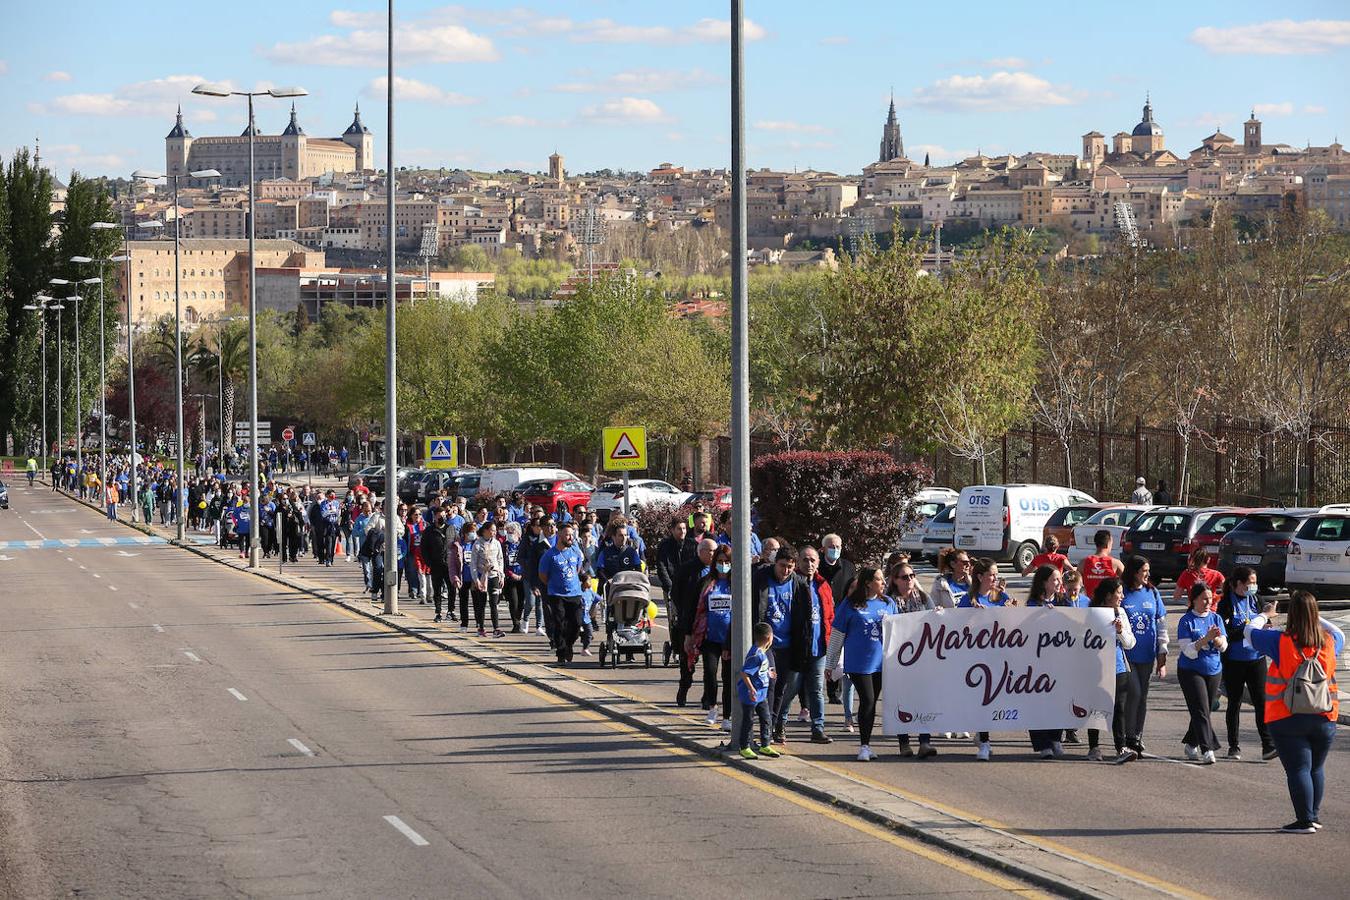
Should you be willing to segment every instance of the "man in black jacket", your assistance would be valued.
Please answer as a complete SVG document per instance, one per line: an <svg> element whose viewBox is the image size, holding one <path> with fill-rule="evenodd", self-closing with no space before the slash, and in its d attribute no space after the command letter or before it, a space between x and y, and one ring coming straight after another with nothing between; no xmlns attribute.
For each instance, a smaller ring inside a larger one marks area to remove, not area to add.
<svg viewBox="0 0 1350 900"><path fill-rule="evenodd" d="M434 622L442 622L442 604L446 595L446 588L449 583L449 572L446 560L446 553L448 541L446 513L437 505L431 524L422 532L420 549L423 562L429 569L434 607ZM452 621L456 618L451 601L447 618Z"/></svg>
<svg viewBox="0 0 1350 900"><path fill-rule="evenodd" d="M687 562L695 556L700 543L705 537L715 539L716 535L712 532L711 517L707 512L699 512L692 515L692 525L684 539L684 558Z"/></svg>
<svg viewBox="0 0 1350 900"><path fill-rule="evenodd" d="M819 574L829 583L834 602L842 602L847 596L847 588L857 575L854 563L842 555L842 538L837 534L830 533L824 536L821 541ZM841 686L839 682L830 681L827 687L828 700L832 704L840 703Z"/></svg>
<svg viewBox="0 0 1350 900"><path fill-rule="evenodd" d="M306 520L305 512L296 492L292 488L281 503L278 512L281 523L282 539L281 554L286 562L295 563L301 547Z"/></svg>
<svg viewBox="0 0 1350 900"><path fill-rule="evenodd" d="M695 557L684 562L676 571L672 584L672 599L677 615L677 620L668 624L672 643L679 654L680 674L676 700L677 706L683 707L687 701L687 694L692 684L694 660L685 658L684 649L685 637L692 633L703 581L709 572L717 545L716 541L706 537L698 544Z"/></svg>
<svg viewBox="0 0 1350 900"><path fill-rule="evenodd" d="M667 536L660 541L656 550L656 565L657 575L667 601L672 599L675 575L679 567L689 557L685 557L684 544L687 528L684 521L676 520L671 524Z"/></svg>

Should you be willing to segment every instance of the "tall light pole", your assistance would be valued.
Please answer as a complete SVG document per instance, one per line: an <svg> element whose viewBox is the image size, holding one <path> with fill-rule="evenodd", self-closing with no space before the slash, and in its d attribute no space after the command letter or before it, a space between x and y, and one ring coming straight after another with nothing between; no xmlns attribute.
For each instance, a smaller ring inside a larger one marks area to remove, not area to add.
<svg viewBox="0 0 1350 900"><path fill-rule="evenodd" d="M75 433L76 465L80 473L78 477L83 478L82 451L82 407L81 394L82 384L80 363L82 352L80 334L79 296L77 287L75 287L75 294L62 299L67 303L73 303L75 326L74 342L75 358ZM50 284L60 286L72 286L71 281L64 279L52 278Z"/></svg>
<svg viewBox="0 0 1350 900"><path fill-rule="evenodd" d="M150 180L166 177L173 187L174 220L175 344L176 471L178 498L176 520L176 539L181 542L186 539L186 529L183 505L185 498L185 445L183 402L183 390L184 372L182 354L182 316L180 282L181 271L180 254L180 243L179 184L182 177L181 173L164 176L142 170L133 173L133 179ZM192 178L220 178L220 173L212 168L187 173Z"/></svg>
<svg viewBox="0 0 1350 900"><path fill-rule="evenodd" d="M47 430L47 416L48 394L47 379L46 312L55 309L59 312L63 307L55 302L55 298L44 295L36 295L36 304L25 305L23 309L30 311L39 311L43 313L40 322L42 364L41 368L42 388L41 417L42 442L41 455L43 472L47 470L48 439Z"/></svg>
<svg viewBox="0 0 1350 900"><path fill-rule="evenodd" d="M123 229L125 272L127 351L128 412L130 447L129 486L132 501L130 515L132 523L138 522L140 508L138 486L134 375L134 320L132 291L130 233L131 228L163 228L163 222L155 220L124 225L118 223L96 222L91 224L91 228L96 230Z"/></svg>
<svg viewBox="0 0 1350 900"><path fill-rule="evenodd" d="M749 399L746 200L745 196L746 162L744 130L744 0L731 0L731 52L732 240L731 363L732 381L731 440L732 448L733 574L732 661L744 660L749 648L751 624L750 555L749 422ZM741 706L734 703L732 735L739 733Z"/></svg>
<svg viewBox="0 0 1350 900"><path fill-rule="evenodd" d="M387 250L386 351L386 399L385 558L383 594L385 615L397 615L398 610L397 542L399 524L397 520L397 452L396 313L395 198L397 185L394 159L394 0L387 0L387 90L386 230ZM410 283L410 303L413 290Z"/></svg>
<svg viewBox="0 0 1350 900"><path fill-rule="evenodd" d="M255 238L256 224L255 185L256 172L254 155L255 131L253 100L254 96L268 96L276 98L289 98L306 96L308 92L298 87L274 88L263 91L235 91L223 85L204 83L191 89L194 94L217 97L243 96L247 98L248 120L247 134L248 138L249 178L248 186L249 204L248 227L249 269L249 393L250 397L249 460L250 483L249 488L250 520L248 566L253 569L259 567L259 495L256 324L256 267Z"/></svg>
<svg viewBox="0 0 1350 900"><path fill-rule="evenodd" d="M105 489L107 485L106 422L106 358L103 289L103 281L100 277L81 280L78 284L91 285L96 283L99 287L99 344L100 356L99 360L100 406L100 440L99 444L100 460L100 480ZM75 264L83 264L95 262L93 258L85 256L73 256L70 261ZM100 264L100 276L102 271L101 259Z"/></svg>

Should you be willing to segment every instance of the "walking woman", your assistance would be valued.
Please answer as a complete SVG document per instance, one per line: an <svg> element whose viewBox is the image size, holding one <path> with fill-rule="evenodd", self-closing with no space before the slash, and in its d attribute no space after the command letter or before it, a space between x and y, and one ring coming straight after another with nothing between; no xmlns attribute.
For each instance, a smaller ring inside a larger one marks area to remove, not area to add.
<svg viewBox="0 0 1350 900"><path fill-rule="evenodd" d="M1063 585L1062 573L1055 565L1043 564L1035 569L1026 604L1027 607L1054 607ZM1063 729L1043 729L1029 731L1032 748L1042 759L1062 758L1064 754L1063 745Z"/></svg>
<svg viewBox="0 0 1350 900"><path fill-rule="evenodd" d="M458 597L461 629L468 630L470 626L469 611L473 583L472 556L476 531L476 526L469 521L461 526L458 538L447 547L447 565L453 592L450 599L451 605Z"/></svg>
<svg viewBox="0 0 1350 900"><path fill-rule="evenodd" d="M521 529L519 523L510 520L503 528L505 540L503 544L504 556L504 592L512 625L511 633L520 633L522 629L522 616L527 617L525 610L526 587L523 578L523 566L521 560ZM525 626L528 631L527 620Z"/></svg>
<svg viewBox="0 0 1350 900"><path fill-rule="evenodd" d="M686 640L686 659L702 659L704 688L701 705L707 712L706 725L717 726L719 717L719 678L721 690L720 711L724 727L730 728L731 671L729 642L732 617L732 603L730 577L732 569L732 549L730 545L719 545L714 554L711 568L702 581L692 632Z"/></svg>
<svg viewBox="0 0 1350 900"><path fill-rule="evenodd" d="M965 551L947 547L940 552L938 558L938 574L935 578L931 592L932 599L936 607L951 608L958 606L967 596L971 588L971 559Z"/></svg>
<svg viewBox="0 0 1350 900"><path fill-rule="evenodd" d="M488 607L493 628L493 637L498 638L505 636L500 628L498 607L503 588L503 560L502 543L496 538L495 524L489 520L478 529L471 556L471 567L474 578L472 595L475 620L479 637L485 637L484 622L484 606Z"/></svg>
<svg viewBox="0 0 1350 900"><path fill-rule="evenodd" d="M1319 813L1324 787L1323 767L1334 738L1339 709L1336 679L1336 659L1346 646L1344 632L1320 616L1316 598L1306 591L1296 591L1290 599L1286 626L1283 632L1263 627L1274 613L1274 601L1268 602L1262 615L1251 621L1246 628L1247 643L1271 660L1266 681L1266 722L1284 768L1296 819L1281 830L1305 835L1321 828ZM1308 681L1316 677L1318 665L1324 681Z"/></svg>
<svg viewBox="0 0 1350 900"><path fill-rule="evenodd" d="M858 761L869 761L878 757L869 747L876 716L876 706L882 689L883 637L882 624L885 616L899 613L895 601L886 595L887 581L880 568L864 567L859 572L846 602L840 604L836 610L827 656L826 667L836 681L841 681L846 674L853 685L859 701L858 719L860 743Z"/></svg>
<svg viewBox="0 0 1350 900"><path fill-rule="evenodd" d="M891 567L888 582L889 587L888 594L895 604L898 612L903 614L936 609L933 601L919 586L914 572L906 557ZM918 758L922 759L937 755L937 749L932 745L931 734L922 732L919 736ZM915 756L911 747L909 734L902 734L898 736L900 756L905 757Z"/></svg>
<svg viewBox="0 0 1350 900"><path fill-rule="evenodd" d="M1227 647L1227 640L1222 620L1212 608L1213 595L1209 585L1202 581L1195 581L1189 589L1189 609L1181 618L1176 629L1180 654L1177 663L1178 680L1190 714L1190 723L1183 740L1186 759L1209 765L1215 763L1215 753L1219 746L1211 721L1212 706L1217 698L1222 666L1221 654Z"/></svg>
<svg viewBox="0 0 1350 900"><path fill-rule="evenodd" d="M1265 712L1265 690L1267 663L1263 656L1243 640L1246 626L1260 614L1257 574L1254 570L1244 565L1233 570L1225 585L1218 612L1225 625L1228 647L1223 656L1223 684L1228 703L1225 719L1228 745L1227 759L1241 760L1239 733L1241 708L1244 692L1254 708L1256 728L1261 741L1263 760L1275 759L1277 752L1266 725Z"/></svg>
<svg viewBox="0 0 1350 900"><path fill-rule="evenodd" d="M1142 738L1147 711L1148 690L1155 667L1159 680L1165 678L1169 639L1166 618L1166 609L1156 588L1149 583L1150 567L1146 558L1134 554L1126 561L1123 572L1124 592L1121 605L1127 616L1136 639L1135 646L1127 652L1136 689L1130 695L1131 706L1126 710L1127 744L1140 756L1146 751Z"/></svg>
<svg viewBox="0 0 1350 900"><path fill-rule="evenodd" d="M1123 596L1123 585L1117 578L1109 577L1098 583L1091 602L1092 607L1112 609L1114 619L1115 643L1115 681L1114 702L1111 727L1115 748L1115 763L1121 764L1138 759L1137 754L1127 746L1125 720L1130 695L1134 688L1134 683L1130 676L1130 667L1125 653L1135 645L1135 636L1121 607ZM1088 760L1101 761L1103 757L1099 746L1100 730L1093 728L1088 731L1089 743Z"/></svg>

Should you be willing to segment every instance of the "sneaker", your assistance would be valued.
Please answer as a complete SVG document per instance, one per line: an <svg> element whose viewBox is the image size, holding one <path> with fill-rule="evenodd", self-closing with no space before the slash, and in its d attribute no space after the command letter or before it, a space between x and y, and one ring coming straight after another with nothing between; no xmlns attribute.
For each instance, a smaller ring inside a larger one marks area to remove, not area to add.
<svg viewBox="0 0 1350 900"><path fill-rule="evenodd" d="M1087 756L1088 761L1102 761L1103 757L1102 750L1098 747L1094 747L1089 749Z"/></svg>
<svg viewBox="0 0 1350 900"><path fill-rule="evenodd" d="M481 628L477 628L477 636L484 639L487 635L485 629Z"/></svg>
<svg viewBox="0 0 1350 900"><path fill-rule="evenodd" d="M1057 741L1052 743L1051 750L1055 759L1063 758L1065 754L1062 742Z"/></svg>
<svg viewBox="0 0 1350 900"><path fill-rule="evenodd" d="M725 731L730 732L732 728L732 720L723 718L721 721L721 730Z"/></svg>
<svg viewBox="0 0 1350 900"><path fill-rule="evenodd" d="M593 655L592 651L589 650L589 648L583 648L581 651L581 655L589 657Z"/></svg>
<svg viewBox="0 0 1350 900"><path fill-rule="evenodd" d="M854 722L850 721L846 721L845 726L845 731L851 734L856 733L856 728Z"/></svg>
<svg viewBox="0 0 1350 900"><path fill-rule="evenodd" d="M810 711L804 708L799 711L798 718L798 722L806 723L811 721Z"/></svg>
<svg viewBox="0 0 1350 900"><path fill-rule="evenodd" d="M759 758L759 754L754 750L749 747L744 747L739 752L740 758L747 760L755 760Z"/></svg>
<svg viewBox="0 0 1350 900"><path fill-rule="evenodd" d="M493 638L501 638L505 636L505 632L499 629L495 629L493 632ZM590 652L587 650L583 650L583 655L590 655Z"/></svg>
<svg viewBox="0 0 1350 900"><path fill-rule="evenodd" d="M776 744L785 744L786 742L784 729L780 726L775 728L772 733L771 739L771 743Z"/></svg>
<svg viewBox="0 0 1350 900"><path fill-rule="evenodd" d="M1323 827L1321 822L1315 819L1310 822L1315 831L1320 831Z"/></svg>
<svg viewBox="0 0 1350 900"><path fill-rule="evenodd" d="M1077 730L1070 729L1064 733L1063 742L1065 744L1078 744L1081 742Z"/></svg>
<svg viewBox="0 0 1350 900"><path fill-rule="evenodd" d="M972 737L971 733L967 731L953 733L955 734L951 735L957 739L966 740L971 739Z"/></svg>
<svg viewBox="0 0 1350 900"><path fill-rule="evenodd" d="M1133 747L1139 757L1143 757L1147 752L1146 746L1142 740L1138 740Z"/></svg>
<svg viewBox="0 0 1350 900"><path fill-rule="evenodd" d="M921 759L932 757L937 755L938 753L937 749L930 743L921 741L917 755Z"/></svg>
<svg viewBox="0 0 1350 900"><path fill-rule="evenodd" d="M833 741L823 730L813 729L810 738L810 742L816 744L831 744Z"/></svg>
<svg viewBox="0 0 1350 900"><path fill-rule="evenodd" d="M769 745L758 748L758 752L761 757L773 759L774 758L780 758L783 754Z"/></svg>
<svg viewBox="0 0 1350 900"><path fill-rule="evenodd" d="M439 623L442 621L442 617L439 615L435 615L432 622Z"/></svg>
<svg viewBox="0 0 1350 900"><path fill-rule="evenodd" d="M717 709L710 709L706 711L705 722L709 727L716 727L719 720L719 715Z"/></svg>
<svg viewBox="0 0 1350 900"><path fill-rule="evenodd" d="M1278 757L1278 750L1273 747L1268 747L1270 748L1263 749L1261 759L1267 761L1274 759Z"/></svg>
<svg viewBox="0 0 1350 900"><path fill-rule="evenodd" d="M540 635L546 635L546 629L542 624L537 627L537 633Z"/></svg>
<svg viewBox="0 0 1350 900"><path fill-rule="evenodd" d="M1200 758L1200 752L1198 746L1190 745L1184 745L1184 753L1187 760L1194 761L1198 761Z"/></svg>
<svg viewBox="0 0 1350 900"><path fill-rule="evenodd" d="M1296 821L1280 827L1280 831L1284 833L1295 834L1312 834L1316 832L1316 827L1313 823L1304 821Z"/></svg>
<svg viewBox="0 0 1350 900"><path fill-rule="evenodd" d="M1202 755L1201 760L1204 765L1213 765L1216 761L1216 757L1213 750L1205 750Z"/></svg>
<svg viewBox="0 0 1350 900"><path fill-rule="evenodd" d="M1114 764L1120 765L1137 760L1139 756L1138 752L1132 748L1126 747L1120 753L1114 760Z"/></svg>
<svg viewBox="0 0 1350 900"><path fill-rule="evenodd" d="M865 762L873 760L875 756L867 745L864 745L860 747L857 760Z"/></svg>
<svg viewBox="0 0 1350 900"><path fill-rule="evenodd" d="M1230 747L1225 755L1225 759L1237 761L1241 761L1242 757L1240 748L1236 747Z"/></svg>
<svg viewBox="0 0 1350 900"><path fill-rule="evenodd" d="M980 761L990 761L991 757L991 746L989 742L985 741L980 743L977 752L977 759Z"/></svg>
<svg viewBox="0 0 1350 900"><path fill-rule="evenodd" d="M1047 747L1039 751L1038 754L1039 758L1044 759L1049 759L1054 758L1055 755L1053 749Z"/></svg>

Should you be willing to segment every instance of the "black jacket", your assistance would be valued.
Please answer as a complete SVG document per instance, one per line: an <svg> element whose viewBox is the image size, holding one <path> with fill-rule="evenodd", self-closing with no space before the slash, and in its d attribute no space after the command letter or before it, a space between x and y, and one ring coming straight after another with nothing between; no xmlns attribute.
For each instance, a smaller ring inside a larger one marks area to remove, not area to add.
<svg viewBox="0 0 1350 900"><path fill-rule="evenodd" d="M696 556L681 565L674 575L672 599L675 604L678 617L678 626L681 632L686 635L692 633L705 567L702 561Z"/></svg>
<svg viewBox="0 0 1350 900"><path fill-rule="evenodd" d="M659 542L656 552L656 567L658 579L667 598L671 598L676 574L684 558L682 540L668 536Z"/></svg>
<svg viewBox="0 0 1350 900"><path fill-rule="evenodd" d="M425 564L432 570L440 574L448 574L446 559L446 554L448 538L446 530L433 525L424 529L421 538L421 557Z"/></svg>
<svg viewBox="0 0 1350 900"><path fill-rule="evenodd" d="M843 598L847 596L847 588L856 576L856 567L852 561L841 555L840 559L834 564L829 564L824 561L824 553L822 552L818 573L830 583L832 598Z"/></svg>

